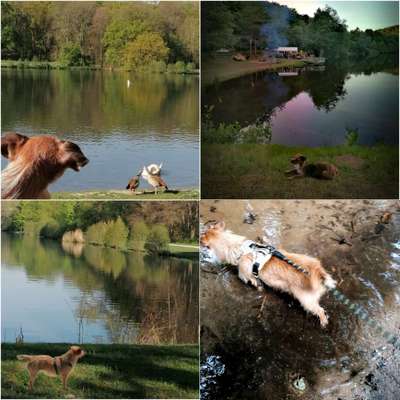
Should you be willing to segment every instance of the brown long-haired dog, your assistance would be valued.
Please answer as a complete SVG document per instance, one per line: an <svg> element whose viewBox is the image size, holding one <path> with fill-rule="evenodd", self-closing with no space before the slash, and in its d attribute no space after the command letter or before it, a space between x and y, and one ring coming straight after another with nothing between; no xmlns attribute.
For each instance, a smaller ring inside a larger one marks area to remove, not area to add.
<svg viewBox="0 0 400 400"><path fill-rule="evenodd" d="M7 133L1 139L1 151L3 156L11 161L9 164L2 172L2 199L36 199L51 198L47 190L48 185L63 175L66 169L69 168L78 171L89 162L78 146L72 142L60 140L53 136L45 136L45 135L29 137L16 133Z"/></svg>
<svg viewBox="0 0 400 400"><path fill-rule="evenodd" d="M285 172L286 176L290 179L298 178L303 177L310 177L318 179L323 179L330 180L338 175L338 170L336 166L332 164L324 162L306 163L307 158L301 154L297 154L292 157L290 161L294 168Z"/></svg>
<svg viewBox="0 0 400 400"><path fill-rule="evenodd" d="M321 326L324 327L328 324L328 318L324 310L319 304L321 296L326 292L327 288L334 288L336 283L323 267L318 259L302 254L290 253L284 250L278 250L290 260L299 265L307 272L305 273L301 272L286 262L273 256L263 265L260 265L258 278L267 285L273 288L289 293L299 301L305 310L310 312L319 318ZM226 229L224 222L218 222L208 226L208 228L201 236L200 241L201 245L210 249L220 261L234 265L238 267L238 275L241 280L246 283L251 283L254 287L259 287L257 279L252 273L254 260L253 252L243 251L243 244L248 240L243 236L237 235Z"/></svg>
<svg viewBox="0 0 400 400"><path fill-rule="evenodd" d="M42 372L51 377L61 376L64 388L66 390L68 378L78 361L86 354L85 351L78 346L71 346L69 350L61 356L53 357L46 355L17 355L18 360L27 362L26 367L30 376L29 385L29 389L33 391L33 386L38 373Z"/></svg>

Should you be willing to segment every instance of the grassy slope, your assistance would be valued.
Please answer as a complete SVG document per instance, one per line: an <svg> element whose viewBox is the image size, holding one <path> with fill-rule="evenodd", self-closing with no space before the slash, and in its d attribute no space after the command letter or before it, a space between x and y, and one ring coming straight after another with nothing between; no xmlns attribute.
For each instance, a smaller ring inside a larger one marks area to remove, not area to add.
<svg viewBox="0 0 400 400"><path fill-rule="evenodd" d="M198 345L170 346L109 345L84 345L87 355L81 359L69 380L69 388L63 391L61 382L59 378L50 378L42 374L38 376L32 395L27 391L28 374L24 367L24 363L16 360L16 354L40 354L59 355L65 352L69 345L63 344L41 344L20 345L8 344L2 344L2 398L9 398L182 398L198 398Z"/></svg>
<svg viewBox="0 0 400 400"><path fill-rule="evenodd" d="M318 148L289 147L278 145L271 145L247 144L243 145L227 144L223 145L215 144L202 144L202 198L209 198L384 198L398 198L398 148L386 146L365 147L357 146L345 146ZM307 155L310 161L322 161L331 162L338 166L340 175L331 181L326 181L309 178L290 180L286 179L284 172L290 167L289 158L294 154L299 152ZM362 166L351 166L341 162L336 158L342 155L351 155L362 161Z"/></svg>
<svg viewBox="0 0 400 400"><path fill-rule="evenodd" d="M53 199L70 199L80 200L78 199L87 200L133 200L160 200L166 199L173 200L177 199L196 200L199 198L199 191L196 189L181 189L178 193L160 192L156 195L154 192L146 191L146 193L141 192L133 193L127 190L97 190L77 192L58 192L50 193Z"/></svg>
<svg viewBox="0 0 400 400"><path fill-rule="evenodd" d="M271 64L263 62L251 61L243 61L241 62L233 61L230 56L218 56L214 58L208 58L202 62L202 76L201 74L202 85L207 85L217 81L221 82L254 72L266 70L271 70L289 66L298 67L305 66L304 62L297 60L281 60L275 64Z"/></svg>
<svg viewBox="0 0 400 400"><path fill-rule="evenodd" d="M169 253L173 256L177 256L183 258L187 258L187 257L191 258L198 259L199 255L199 248L198 244L193 245L174 243L170 243L168 247Z"/></svg>

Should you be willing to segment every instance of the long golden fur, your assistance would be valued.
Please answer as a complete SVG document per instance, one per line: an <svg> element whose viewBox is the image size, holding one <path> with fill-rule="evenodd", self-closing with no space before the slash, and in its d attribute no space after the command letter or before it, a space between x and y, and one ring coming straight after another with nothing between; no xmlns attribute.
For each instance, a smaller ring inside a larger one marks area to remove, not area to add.
<svg viewBox="0 0 400 400"><path fill-rule="evenodd" d="M259 275L259 279L267 285L273 288L289 293L299 301L305 310L310 312L319 318L321 326L324 327L328 324L328 318L324 310L319 304L321 296L326 292L327 288L335 288L335 282L323 267L318 259L303 254L291 253L279 248L279 251L289 259L303 267L308 273L307 275L299 271L284 261L273 256L260 268ZM238 275L241 280L246 283L251 283L254 287L259 287L257 279L252 273L253 259L252 253L242 254L241 247L243 243L247 240L244 236L237 235L226 229L223 222L211 224L208 228L201 236L200 241L201 245L210 249L220 261L234 265L238 267Z"/></svg>
<svg viewBox="0 0 400 400"><path fill-rule="evenodd" d="M45 135L29 137L16 133L7 133L1 139L1 151L3 156L11 161L9 164L2 172L2 199L36 199L51 198L47 189L48 185L63 175L66 169L69 168L78 171L90 161L85 156L77 145L68 141L60 140L53 136L45 136Z"/></svg>
<svg viewBox="0 0 400 400"><path fill-rule="evenodd" d="M85 351L78 346L71 346L69 350L61 356L53 357L46 355L17 355L18 360L27 362L26 367L29 373L30 378L29 381L29 388L32 392L34 383L38 373L42 372L51 377L59 375L61 376L64 388L66 388L69 375L70 375L78 361L86 354Z"/></svg>

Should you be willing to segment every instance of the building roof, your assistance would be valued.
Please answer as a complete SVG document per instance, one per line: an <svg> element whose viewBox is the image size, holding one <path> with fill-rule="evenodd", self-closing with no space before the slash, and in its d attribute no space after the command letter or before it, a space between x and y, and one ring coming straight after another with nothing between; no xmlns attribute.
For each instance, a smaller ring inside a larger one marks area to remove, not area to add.
<svg viewBox="0 0 400 400"><path fill-rule="evenodd" d="M287 52L298 52L298 47L278 47L276 50L276 51Z"/></svg>

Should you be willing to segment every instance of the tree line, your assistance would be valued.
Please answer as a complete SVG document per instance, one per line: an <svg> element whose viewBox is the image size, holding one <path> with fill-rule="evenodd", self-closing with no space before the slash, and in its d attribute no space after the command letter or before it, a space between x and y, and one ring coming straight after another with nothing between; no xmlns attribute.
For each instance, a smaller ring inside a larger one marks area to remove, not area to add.
<svg viewBox="0 0 400 400"><path fill-rule="evenodd" d="M66 2L42 1L38 2L1 2L2 40L2 59L44 61L57 61L66 65L97 65L103 67L126 67L131 68L146 67L154 64L160 68L167 64L184 63L197 64L199 55L198 31L199 27L198 19L199 5L195 2L116 2L90 1Z"/></svg>
<svg viewBox="0 0 400 400"><path fill-rule="evenodd" d="M332 7L318 8L312 18L307 15L300 15L296 10L276 3L266 2L230 2L207 2L202 5L202 51L206 54L210 54L221 48L233 49L247 52L251 56L267 48L274 48L280 46L296 46L305 51L334 60L345 57L353 58L362 57L372 57L384 54L398 54L398 25L378 30L367 29L363 31L359 29L349 30L347 24Z"/></svg>
<svg viewBox="0 0 400 400"><path fill-rule="evenodd" d="M85 232L85 240L90 243L123 249L129 248L153 251L153 244L160 250L164 249L165 244L171 242L196 242L198 237L198 205L194 202L173 202L168 204L155 202L150 204L125 202L94 202L63 201L59 202L21 202L4 204L2 212L2 229L6 231L18 232L55 239L61 239L65 233L79 229Z"/></svg>

